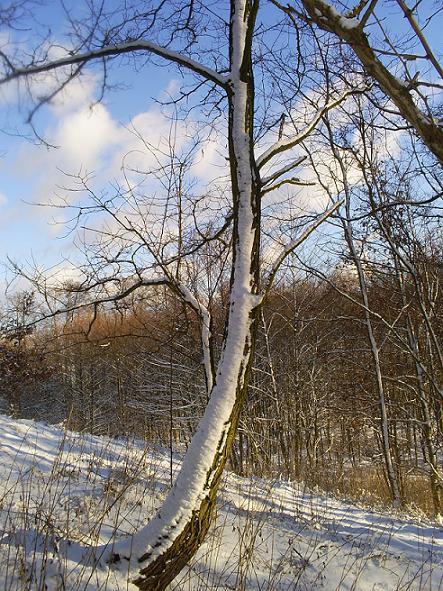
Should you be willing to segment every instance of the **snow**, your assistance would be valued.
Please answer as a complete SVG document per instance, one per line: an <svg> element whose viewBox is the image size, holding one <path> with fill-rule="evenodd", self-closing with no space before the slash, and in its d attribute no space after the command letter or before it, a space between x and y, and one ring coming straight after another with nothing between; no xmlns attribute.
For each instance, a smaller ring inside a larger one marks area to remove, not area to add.
<svg viewBox="0 0 443 591"><path fill-rule="evenodd" d="M322 6L322 11L316 10L316 14L321 18L323 18L323 13L328 14L328 16L338 21L340 27L350 30L358 28L360 24L358 20L354 18L350 18L346 17L338 12L334 6L327 2L323 0L319 0L318 5Z"/></svg>
<svg viewBox="0 0 443 591"><path fill-rule="evenodd" d="M144 524L160 505L168 489L169 469L169 452L158 448L147 449L141 440L112 439L75 433L33 421L17 421L0 414L0 589L17 590L111 590L136 589L127 579L136 576L136 567L128 563L128 570L119 570L100 561L100 556L115 540L126 539ZM193 591L205 589L292 590L324 590L387 591L404 589L437 591L443 588L443 530L435 523L415 517L372 510L307 490L300 484L277 480L248 479L228 474L223 484L218 504L216 521L193 563L179 575L170 589ZM180 456L174 457L174 472L180 468ZM98 550L87 553L87 549L95 546Z"/></svg>
<svg viewBox="0 0 443 591"><path fill-rule="evenodd" d="M248 87L240 74L246 45L245 0L236 0L232 20L232 43L231 70L229 78L232 122L231 135L236 164L235 171L237 177L238 197L237 232L235 238L235 261L230 300L230 308L227 332L214 383L206 410L187 452L175 484L169 492L161 509L145 528L136 534L129 545L126 541L117 544L116 553L125 556L131 553L142 558L144 568L171 547L210 492L212 483L224 461L223 446L228 438L232 415L236 400L237 389L242 385L251 349L251 313L261 300L253 293L254 277L251 269L252 255L255 243L254 214L251 201L253 182L249 150L250 140L249 131L246 127L248 107ZM209 324L203 329L203 350L208 352ZM185 297L192 302L193 295L188 291L184 291ZM205 364L209 375L208 360L206 356Z"/></svg>

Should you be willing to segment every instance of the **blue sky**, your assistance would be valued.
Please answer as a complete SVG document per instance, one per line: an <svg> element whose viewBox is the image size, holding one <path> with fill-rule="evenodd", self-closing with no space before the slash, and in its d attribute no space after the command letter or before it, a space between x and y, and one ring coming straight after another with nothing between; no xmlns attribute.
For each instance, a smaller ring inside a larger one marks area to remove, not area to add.
<svg viewBox="0 0 443 591"><path fill-rule="evenodd" d="M32 202L45 202L51 199L51 184L54 188L64 179L56 167L61 167L67 172L74 174L83 163L90 170L106 166L117 150L118 132L138 114L160 111L151 98L161 98L173 81L175 72L171 67L158 68L150 66L141 74L136 74L129 68L119 69L119 74L129 86L128 90L108 93L102 103L89 112L89 107L97 91L99 80L90 74L64 97L63 102L42 110L42 114L36 118L37 128L44 139L59 146L51 149L32 141L32 133L24 123L28 113L26 103L19 110L14 93L10 91L9 100L3 102L1 126L9 132L0 134L0 258L4 259L5 255L21 260L32 256L52 262L65 252L71 240L60 240L64 230L49 223L55 213L43 208L32 206ZM14 134L14 128L20 133L31 137L31 141Z"/></svg>
<svg viewBox="0 0 443 591"><path fill-rule="evenodd" d="M26 122L30 109L25 93L18 90L16 82L0 88L0 263L9 257L18 262L47 267L67 258L75 260L78 256L72 244L73 235L66 236L66 227L53 221L66 217L66 213L32 204L53 201L53 194L63 194L59 187L70 185L63 172L76 173L81 169L96 173L98 186L105 187L119 172L119 164L126 150L133 148L133 137L124 129L135 120L149 133L150 128L155 138L170 125L165 120L160 125L161 111L154 99L161 99L176 86L177 69L165 63L163 68L147 64L138 73L123 63L110 69L109 85L117 84L125 88L108 92L100 104L90 108L99 92L100 74L93 66L88 68L85 76L74 82L62 96L40 110L34 120L38 133L49 143L58 147L50 148L37 142ZM38 22L51 27L55 38L62 39L63 15L58 2L52 2L38 10ZM44 28L33 22L31 30L17 31L0 31L0 42L8 47L9 41L26 43L31 46L40 38ZM34 84L38 95L45 91L50 81L41 76ZM76 10L81 5L73 3Z"/></svg>
<svg viewBox="0 0 443 591"><path fill-rule="evenodd" d="M63 258L74 259L77 255L72 246L72 235L65 238L66 228L51 223L55 215L60 220L60 213L36 206L31 203L50 201L54 193L61 193L60 186L66 184L66 178L62 172L75 173L81 169L96 172L96 186L105 187L119 172L121 160L128 151L135 149L134 138L124 128L132 122L156 142L161 133L168 133L169 123L162 118L160 108L153 99L164 98L169 91L174 92L180 81L177 69L166 64L162 67L147 65L138 73L128 66L121 65L111 70L111 83L123 83L127 88L108 93L102 102L91 111L90 105L97 93L99 80L94 68L90 68L83 79L74 83L64 95L48 107L43 108L36 119L37 129L46 140L59 146L51 149L27 140L19 134L33 136L25 122L30 107L12 84L0 89L0 167L0 260L10 257L20 262L33 260L44 266L52 265ZM61 22L61 12L43 9L40 20L51 24L56 35ZM38 37L39 31L34 28L31 32L13 33L14 40L21 37L28 42ZM11 33L0 31L0 41L6 44ZM393 20L399 32L405 22L398 17ZM435 31L429 37L439 46L441 42ZM196 172L204 177L203 162ZM393 8L387 8L387 14L393 14Z"/></svg>
<svg viewBox="0 0 443 591"><path fill-rule="evenodd" d="M121 162L145 170L153 163L142 142L129 130L134 129L154 146L163 146L171 130L171 121L165 115L166 110L159 103L175 94L182 80L181 75L174 66L166 65L162 67L148 65L141 71L136 73L130 68L121 66L113 72L110 83L124 83L125 89L108 92L103 101L90 108L100 89L100 77L93 67L80 79L73 82L65 93L43 109L36 120L38 132L48 142L58 147L53 149L20 136L0 133L0 260L12 259L25 267L48 269L50 274L57 273L57 280L77 278L76 264L84 258L75 243L75 233L66 232L71 227L61 222L71 217L71 212L37 205L56 201L65 194L72 203L82 198L64 189L76 185L67 175L84 172L93 173L93 187L97 192L108 191L112 195L112 187L122 180ZM3 102L1 129L10 130L17 125L20 133L29 134L29 129L23 123L29 111L28 105L24 104L19 109L16 89L7 89L0 98ZM206 183L212 162L221 165L217 142L207 141L195 156L192 173L197 180ZM189 140L188 124L178 122L176 132L177 149L184 147Z"/></svg>

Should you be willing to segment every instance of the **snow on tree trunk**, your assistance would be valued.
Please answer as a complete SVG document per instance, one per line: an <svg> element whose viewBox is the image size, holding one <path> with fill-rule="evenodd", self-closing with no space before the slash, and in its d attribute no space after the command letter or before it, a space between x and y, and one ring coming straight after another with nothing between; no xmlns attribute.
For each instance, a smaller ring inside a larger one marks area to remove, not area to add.
<svg viewBox="0 0 443 591"><path fill-rule="evenodd" d="M229 149L234 219L233 242L233 257L229 309L224 344L209 402L204 415L185 456L181 470L163 505L154 518L136 534L129 546L115 546L115 553L136 556L141 566L140 575L134 582L140 589L153 591L164 589L182 569L200 546L210 525L222 473L232 447L247 386L254 347L258 310L262 299L258 294L259 280L260 194L253 150L253 103L254 91L251 59L252 33L258 4L245 0L233 0L231 4L230 57L231 66L228 95L229 105Z"/></svg>

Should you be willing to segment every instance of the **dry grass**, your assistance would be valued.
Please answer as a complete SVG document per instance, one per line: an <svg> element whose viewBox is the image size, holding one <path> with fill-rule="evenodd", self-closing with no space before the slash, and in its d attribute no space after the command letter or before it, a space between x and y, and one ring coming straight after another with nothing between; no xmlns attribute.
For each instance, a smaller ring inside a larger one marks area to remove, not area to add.
<svg viewBox="0 0 443 591"><path fill-rule="evenodd" d="M310 486L341 497L365 503L370 505L387 507L391 506L391 498L382 467L378 465L365 465L363 466L350 466L339 469L324 466L320 469L311 471L306 474L305 482ZM428 476L421 470L411 470L402 479L405 508L432 518L434 514L434 509Z"/></svg>

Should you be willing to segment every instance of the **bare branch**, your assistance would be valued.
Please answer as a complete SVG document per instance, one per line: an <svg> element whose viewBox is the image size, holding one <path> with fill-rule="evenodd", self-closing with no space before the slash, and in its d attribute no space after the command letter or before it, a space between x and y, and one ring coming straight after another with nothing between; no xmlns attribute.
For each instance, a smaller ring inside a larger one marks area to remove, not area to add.
<svg viewBox="0 0 443 591"><path fill-rule="evenodd" d="M427 58L429 59L435 68L440 77L443 79L443 69L441 65L438 61L420 27L417 21L414 17L413 12L406 4L404 0L397 0L397 2L401 8L404 14L421 43L426 53Z"/></svg>
<svg viewBox="0 0 443 591"><path fill-rule="evenodd" d="M333 33L349 44L361 61L368 74L376 80L385 94L390 98L399 110L401 114L416 131L429 149L434 154L441 164L443 164L443 130L438 121L424 113L416 104L412 95L412 88L394 76L377 56L369 41L368 36L363 30L362 23L355 19L348 19L328 3L323 0L302 0L303 4L311 19L322 29Z"/></svg>
<svg viewBox="0 0 443 591"><path fill-rule="evenodd" d="M214 368L212 355L211 334L211 316L208 307L204 304L185 286L179 282L175 282L175 287L179 292L186 303L190 305L197 313L200 316L202 324L201 331L201 341L203 356L203 363L205 374L207 395L209 396L213 386L214 380Z"/></svg>
<svg viewBox="0 0 443 591"><path fill-rule="evenodd" d="M271 288L276 275L279 269L287 257L297 248L327 219L344 203L344 199L341 199L334 204L331 208L327 210L314 221L300 236L296 238L284 247L282 251L275 261L266 281L265 292L267 294Z"/></svg>
<svg viewBox="0 0 443 591"><path fill-rule="evenodd" d="M18 78L50 71L75 64L84 63L108 57L121 55L127 53L142 52L151 53L182 66L188 69L223 88L227 88L227 79L226 77L196 61L168 48L162 47L149 41L139 40L111 46L106 46L96 50L92 50L84 53L68 55L60 59L39 64L33 64L20 68L13 68L11 72L0 79L0 85Z"/></svg>
<svg viewBox="0 0 443 591"><path fill-rule="evenodd" d="M293 148L301 143L309 136L319 123L325 114L342 103L345 99L356 92L355 90L353 91L347 91L336 99L328 103L318 110L311 121L296 135L288 139L280 139L271 146L257 158L257 165L259 169L274 157L278 154Z"/></svg>
<svg viewBox="0 0 443 591"><path fill-rule="evenodd" d="M281 168L275 172L261 179L261 184L263 186L274 181L281 176L289 172L303 163L307 159L306 155Z"/></svg>
<svg viewBox="0 0 443 591"><path fill-rule="evenodd" d="M297 177L291 177L283 180L275 184L263 189L261 193L263 195L270 192L278 189L283 186L287 184L297 186L315 186L316 182L305 181Z"/></svg>

